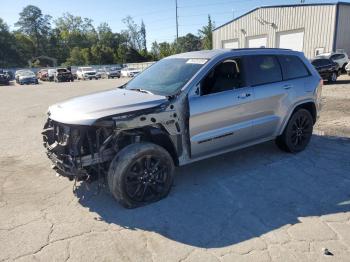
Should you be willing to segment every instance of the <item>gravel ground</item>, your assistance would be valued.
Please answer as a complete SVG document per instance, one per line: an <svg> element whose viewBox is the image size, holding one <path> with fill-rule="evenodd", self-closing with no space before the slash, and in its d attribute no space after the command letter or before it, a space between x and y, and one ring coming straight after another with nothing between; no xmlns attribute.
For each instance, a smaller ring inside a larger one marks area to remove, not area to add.
<svg viewBox="0 0 350 262"><path fill-rule="evenodd" d="M45 83L38 86L20 86L0 87L0 247L0 261L208 261L350 261L350 90L350 77L342 76L336 85L325 85L323 91L324 107L310 145L305 152L294 155L281 152L270 142L200 162L177 169L174 186L168 198L148 206L132 210L122 209L104 189L97 195L94 183L88 189L83 183L79 187L75 196L72 191L73 183L66 179L55 177L42 146L40 133L46 117L45 112L50 104L75 96L90 93L120 85L123 80L98 80L69 83ZM324 248L328 249L333 255L324 255Z"/></svg>

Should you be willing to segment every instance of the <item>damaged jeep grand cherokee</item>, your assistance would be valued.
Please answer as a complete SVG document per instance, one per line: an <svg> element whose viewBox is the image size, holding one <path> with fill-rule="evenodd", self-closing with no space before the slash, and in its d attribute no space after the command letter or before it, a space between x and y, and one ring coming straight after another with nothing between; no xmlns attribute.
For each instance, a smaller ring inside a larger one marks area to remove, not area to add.
<svg viewBox="0 0 350 262"><path fill-rule="evenodd" d="M76 181L97 179L105 177L109 188L114 197L125 207L132 208L162 199L169 193L173 180L174 167L179 166L219 154L275 139L277 145L283 150L295 153L303 150L309 142L317 116L322 85L322 81L317 72L302 53L289 50L263 48L265 49L254 49L216 50L193 52L171 56L158 62L123 86L115 89L76 98L51 106L48 111L48 119L43 132L44 145L56 171L60 174Z"/></svg>

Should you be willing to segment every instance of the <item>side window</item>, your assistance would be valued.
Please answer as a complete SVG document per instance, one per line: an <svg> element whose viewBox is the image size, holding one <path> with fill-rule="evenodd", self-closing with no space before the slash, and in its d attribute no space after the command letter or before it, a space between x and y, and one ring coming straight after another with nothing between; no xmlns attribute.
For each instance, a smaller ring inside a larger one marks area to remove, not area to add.
<svg viewBox="0 0 350 262"><path fill-rule="evenodd" d="M260 85L270 83L282 81L282 74L281 69L276 57L271 55L259 55L255 56L247 56L249 69L249 76L252 86Z"/></svg>
<svg viewBox="0 0 350 262"><path fill-rule="evenodd" d="M283 77L284 80L287 80L309 76L309 72L306 67L304 63L296 56L280 55L282 56L278 56L279 61L281 65Z"/></svg>
<svg viewBox="0 0 350 262"><path fill-rule="evenodd" d="M206 76L201 82L201 96L235 89L244 86L243 77L241 69L242 69L242 64L241 59L237 58L232 59L227 59L215 66Z"/></svg>

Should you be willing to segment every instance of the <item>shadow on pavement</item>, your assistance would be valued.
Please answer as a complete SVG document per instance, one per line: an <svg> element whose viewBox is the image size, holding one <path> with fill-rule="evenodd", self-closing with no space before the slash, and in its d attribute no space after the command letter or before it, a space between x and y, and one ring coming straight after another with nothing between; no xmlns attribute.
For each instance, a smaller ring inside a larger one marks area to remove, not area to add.
<svg viewBox="0 0 350 262"><path fill-rule="evenodd" d="M80 203L92 212L96 212L103 221L131 229L139 229L155 232L175 241L198 247L207 248L224 247L257 237L288 224L295 224L299 222L298 217L318 216L350 211L350 160L350 141L341 138L323 137L314 135L308 149L301 153L294 155L281 152L270 142L243 150L227 154L179 168L175 178L175 184L169 196L161 201L138 209L128 210L121 207L106 190L94 197L93 190L87 192L82 184L77 193Z"/></svg>
<svg viewBox="0 0 350 262"><path fill-rule="evenodd" d="M339 80L339 79L335 82L331 84L334 85L341 85L339 84L345 85L346 84L350 84L350 79L348 80L349 79L345 80Z"/></svg>

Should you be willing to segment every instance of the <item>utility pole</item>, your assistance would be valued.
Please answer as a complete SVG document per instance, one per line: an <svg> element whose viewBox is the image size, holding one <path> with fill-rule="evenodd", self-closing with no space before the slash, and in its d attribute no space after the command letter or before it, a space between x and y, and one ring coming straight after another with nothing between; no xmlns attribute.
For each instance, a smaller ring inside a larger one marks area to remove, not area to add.
<svg viewBox="0 0 350 262"><path fill-rule="evenodd" d="M177 0L175 0L176 12L176 43L178 40L178 5Z"/></svg>

